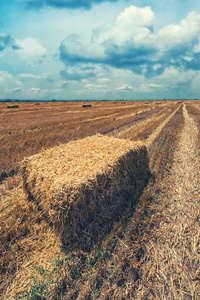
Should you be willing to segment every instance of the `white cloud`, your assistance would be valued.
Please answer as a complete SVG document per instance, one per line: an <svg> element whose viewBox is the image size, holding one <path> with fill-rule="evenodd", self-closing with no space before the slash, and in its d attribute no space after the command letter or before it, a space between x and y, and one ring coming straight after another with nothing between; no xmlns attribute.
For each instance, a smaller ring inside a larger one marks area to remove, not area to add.
<svg viewBox="0 0 200 300"><path fill-rule="evenodd" d="M160 64L156 64L154 65L153 65L152 69L155 71L161 68L163 66Z"/></svg>
<svg viewBox="0 0 200 300"><path fill-rule="evenodd" d="M179 20L172 17L161 20L161 15L154 15L153 7L144 6L146 2L140 2L141 8L130 4L134 1L121 1L117 3L98 7L89 12L78 11L74 12L50 9L32 12L20 19L21 25L14 28L10 25L10 30L12 37L1 35L2 50L0 54L4 69L16 75L0 72L1 98L3 90L11 93L9 97L15 97L14 92L19 95L19 88L23 89L23 95L26 99L41 98L47 99L47 94L51 99L51 93L57 93L55 99L62 98L76 99L79 92L90 99L103 97L112 93L113 97L132 95L136 98L142 94L144 98L153 95L158 98L160 94L165 94L174 89L182 87L183 92L190 91L188 87L192 85L197 92L199 88L198 82L200 75L196 76L200 67L199 55L200 51L200 14L193 12L187 15L182 10L178 16ZM58 55L53 55L58 47L62 40L64 40L60 49L60 61ZM27 27L23 26L27 21Z"/></svg>
<svg viewBox="0 0 200 300"><path fill-rule="evenodd" d="M24 79L43 79L48 78L48 74L44 73L45 74L36 75L29 73L22 73L18 75L20 76L20 77Z"/></svg>
<svg viewBox="0 0 200 300"><path fill-rule="evenodd" d="M107 78L100 78L96 80L101 83L106 83L111 81L111 79Z"/></svg>
<svg viewBox="0 0 200 300"><path fill-rule="evenodd" d="M45 55L46 51L46 49L42 46L38 40L38 39L32 37L28 37L23 40L17 40L18 46L22 49L17 50L17 53L23 57L40 57Z"/></svg>
<svg viewBox="0 0 200 300"><path fill-rule="evenodd" d="M99 36L93 36L93 38L97 43L101 44L106 42L110 40L117 45L121 45L127 41L131 41L137 43L143 42L144 44L144 39L148 39L151 32L150 28L154 25L154 14L150 7L139 8L132 5L127 8L122 12L118 16L114 25L109 28L105 28L105 30L100 33Z"/></svg>
<svg viewBox="0 0 200 300"><path fill-rule="evenodd" d="M138 90L142 92L150 92L155 89L161 89L163 86L161 84L151 83L145 83L141 84L141 85Z"/></svg>
<svg viewBox="0 0 200 300"><path fill-rule="evenodd" d="M23 90L22 86L23 86L22 82L20 81L14 76L8 72L4 71L0 71L0 80L1 94L11 93L15 93L22 92Z"/></svg>
<svg viewBox="0 0 200 300"><path fill-rule="evenodd" d="M62 91L62 89L54 89L50 92L55 93L61 93Z"/></svg>
<svg viewBox="0 0 200 300"><path fill-rule="evenodd" d="M23 88L19 87L15 87L17 88L9 89L6 91L9 93L16 93L23 92Z"/></svg>
<svg viewBox="0 0 200 300"><path fill-rule="evenodd" d="M21 78L34 78L37 77L33 74L27 73L23 73L19 75Z"/></svg>
<svg viewBox="0 0 200 300"><path fill-rule="evenodd" d="M13 75L6 71L0 71L0 82L4 84L6 81L11 81L15 80L13 76Z"/></svg>
<svg viewBox="0 0 200 300"><path fill-rule="evenodd" d="M70 64L73 68L80 63L95 65L100 64L122 69L129 69L136 74L143 74L147 76L156 76L162 74L167 67L174 65L178 68L195 69L200 69L200 63L198 57L194 55L200 51L200 15L195 12L188 13L190 14L178 24L168 24L155 33L153 30L155 19L154 13L150 7L139 8L132 5L120 13L113 25L108 26L94 30L90 44L84 44L77 35L71 35L60 45L60 58L69 69ZM187 57L191 57L190 61Z"/></svg>
<svg viewBox="0 0 200 300"><path fill-rule="evenodd" d="M195 12L190 12L187 17L181 21L179 25L170 24L162 28L159 32L157 36L157 43L161 50L169 51L170 49L174 49L178 47L179 49L183 50L182 47L188 48L192 48L193 49L193 43L197 43L199 39L200 29L200 15Z"/></svg>
<svg viewBox="0 0 200 300"><path fill-rule="evenodd" d="M61 71L61 74L64 79L76 81L80 81L84 80L88 78L93 78L98 77L110 72L109 69L97 64L86 64L82 63L84 64L78 64L74 66L72 66L66 67L66 69Z"/></svg>
<svg viewBox="0 0 200 300"><path fill-rule="evenodd" d="M126 29L129 29L130 25L132 27L135 32L137 30L134 28L147 27L152 26L154 23L154 19L155 17L151 7L147 7L141 8L131 5L131 6L127 8L122 12L121 12L117 18L116 23L118 25Z"/></svg>
<svg viewBox="0 0 200 300"><path fill-rule="evenodd" d="M18 80L14 82L16 83L14 84L18 85L22 85L22 82Z"/></svg>
<svg viewBox="0 0 200 300"><path fill-rule="evenodd" d="M67 65L74 61L87 62L102 62L110 59L110 55L117 54L124 55L121 60L126 59L126 55L130 55L130 50L133 52L140 52L140 47L148 47L153 48L153 37L151 29L154 23L154 14L150 7L139 8L132 5L121 12L113 25L107 26L94 30L90 43L85 44L84 39L81 39L78 35L74 34L69 35L63 42L60 47L60 58Z"/></svg>
<svg viewBox="0 0 200 300"><path fill-rule="evenodd" d="M200 71L196 72L194 73L196 74L194 74L191 86L191 93L195 94L194 95L194 98L199 98L200 90L199 81L200 83Z"/></svg>
<svg viewBox="0 0 200 300"><path fill-rule="evenodd" d="M127 91L134 90L134 88L130 85L125 84L123 85L122 85L116 88L116 90L120 90Z"/></svg>
<svg viewBox="0 0 200 300"><path fill-rule="evenodd" d="M30 91L31 92L35 92L36 93L41 91L41 89L39 88L30 88L29 92Z"/></svg>
<svg viewBox="0 0 200 300"><path fill-rule="evenodd" d="M101 90L105 88L106 86L105 85L91 84L87 84L83 87L90 90Z"/></svg>
<svg viewBox="0 0 200 300"><path fill-rule="evenodd" d="M174 67L170 67L166 68L162 75L159 78L164 81L168 82L168 84L179 83L180 83L184 82L188 80L189 82L195 75L195 71L191 70L187 71L180 70Z"/></svg>

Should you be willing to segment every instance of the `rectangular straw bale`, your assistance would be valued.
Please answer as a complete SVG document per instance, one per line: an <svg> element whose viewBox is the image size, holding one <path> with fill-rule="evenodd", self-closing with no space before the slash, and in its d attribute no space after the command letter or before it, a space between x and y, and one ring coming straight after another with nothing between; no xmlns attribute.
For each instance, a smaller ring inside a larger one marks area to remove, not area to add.
<svg viewBox="0 0 200 300"><path fill-rule="evenodd" d="M78 243L82 240L88 248L98 237L99 233L105 230L109 225L121 212L126 207L136 198L150 175L148 155L146 147L142 142L133 142L97 134L97 135L70 142L67 144L51 148L24 160L22 168L23 186L29 197L36 202L58 235L65 246L74 243Z"/></svg>

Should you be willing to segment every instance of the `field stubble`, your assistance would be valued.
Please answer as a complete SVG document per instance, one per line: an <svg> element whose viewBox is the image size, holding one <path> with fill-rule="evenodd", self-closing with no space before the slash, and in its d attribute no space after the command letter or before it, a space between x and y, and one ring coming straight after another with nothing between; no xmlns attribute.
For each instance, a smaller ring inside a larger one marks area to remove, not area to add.
<svg viewBox="0 0 200 300"><path fill-rule="evenodd" d="M151 214L151 218L159 218L160 221L151 232L149 240L145 243L145 254L143 257L143 261L140 267L140 277L137 288L134 294L137 299L200 299L200 288L199 281L200 275L199 262L200 240L199 236L200 232L199 217L199 181L200 167L198 141L199 131L194 121L189 114L184 105L183 110L185 125L181 133L180 139L175 152L173 165L169 173L162 182L156 206ZM190 114L193 110L193 106L189 104Z"/></svg>
<svg viewBox="0 0 200 300"><path fill-rule="evenodd" d="M120 105L115 112L109 107L107 108L112 116L104 118L99 115L98 120L90 122L93 126L84 128L91 128L91 135L97 127L99 132L108 130L113 135L116 128L126 130L126 138L135 140L139 137L144 140L177 109L175 114L170 118L161 131L157 133L153 142L149 147L150 165L153 175L149 183L141 196L138 204L126 210L113 225L103 240L99 241L90 252L84 252L80 250L75 250L70 252L60 251L61 247L60 242L45 221L41 213L33 202L27 202L20 185L13 189L13 179L6 180L1 187L2 191L1 226L1 266L2 270L1 289L2 296L7 289L7 299L14 299L16 291L20 291L20 283L25 288L24 299L31 299L36 290L40 295L45 294L45 298L37 298L41 299L131 299L138 287L141 279L140 269L142 265L146 244L153 228L157 226L162 217L162 213L154 214L157 200L161 191L161 181L168 171L173 160L174 149L178 142L180 132L183 125L183 115L179 103L165 103L156 107L150 103L147 108L143 107L143 113L141 109L141 104L132 109L140 110L139 114L130 113L131 105ZM56 129L52 136L56 137L56 131L59 127L68 128L64 122L60 123L48 124L47 128ZM120 124L113 121L113 113L120 115L127 114L127 118L120 118ZM135 132L133 127L128 130L127 126L137 126L137 122L143 122L139 131ZM78 131L69 131L73 140L83 133ZM80 120L74 126L79 126L81 121L84 126L87 122ZM44 133L45 124L41 131L41 139ZM39 129L24 129L32 131ZM50 286L49 281L55 283ZM102 124L97 122L104 120ZM65 131L61 133L63 137ZM22 274L26 274L26 279Z"/></svg>
<svg viewBox="0 0 200 300"><path fill-rule="evenodd" d="M92 108L82 108L83 103L77 103L42 103L37 106L31 103L21 103L19 109L10 110L6 109L5 104L0 104L0 117L1 121L0 138L0 179L1 181L8 176L13 175L18 170L18 164L23 158L37 153L42 150L74 140L80 139L97 133L115 135L116 129L121 130L148 118L155 114L156 115L174 106L171 102L156 106L152 103L144 105L139 102L127 102L127 104L100 102L92 102Z"/></svg>

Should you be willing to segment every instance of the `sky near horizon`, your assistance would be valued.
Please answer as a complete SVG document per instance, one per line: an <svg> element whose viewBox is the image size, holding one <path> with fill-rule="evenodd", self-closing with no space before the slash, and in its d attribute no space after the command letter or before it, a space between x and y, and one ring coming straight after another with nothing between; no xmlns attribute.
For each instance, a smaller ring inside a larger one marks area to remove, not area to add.
<svg viewBox="0 0 200 300"><path fill-rule="evenodd" d="M164 0L160 1L152 0L0 0L0 99L73 100L83 99L94 100L111 100L122 99L126 100L157 99L191 99L200 98L200 0Z"/></svg>

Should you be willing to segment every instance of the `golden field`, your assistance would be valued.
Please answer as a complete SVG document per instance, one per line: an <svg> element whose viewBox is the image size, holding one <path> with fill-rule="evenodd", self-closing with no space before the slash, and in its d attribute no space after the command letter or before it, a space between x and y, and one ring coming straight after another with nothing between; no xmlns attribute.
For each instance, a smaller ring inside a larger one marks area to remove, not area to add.
<svg viewBox="0 0 200 300"><path fill-rule="evenodd" d="M158 257L153 253L153 263L148 262L149 241L163 221L167 201L163 196L164 183L176 181L170 177L177 151L181 151L180 146L181 135L193 119L198 129L199 123L200 101L118 101L80 102L17 102L18 108L7 108L8 103L0 103L1 133L0 161L1 179L0 194L1 198L0 221L0 265L1 269L0 290L1 299L164 299L168 293L170 299L199 299L199 287L197 283L191 287L187 284L176 284L176 280L169 284L167 278L173 274L161 276L159 272L156 280L153 276L158 270ZM195 126L196 139L193 147L199 152L199 135ZM198 278L198 264L194 263L195 273ZM167 290L158 288L166 284ZM190 296L178 298L185 293ZM157 202L162 195L161 203Z"/></svg>

